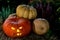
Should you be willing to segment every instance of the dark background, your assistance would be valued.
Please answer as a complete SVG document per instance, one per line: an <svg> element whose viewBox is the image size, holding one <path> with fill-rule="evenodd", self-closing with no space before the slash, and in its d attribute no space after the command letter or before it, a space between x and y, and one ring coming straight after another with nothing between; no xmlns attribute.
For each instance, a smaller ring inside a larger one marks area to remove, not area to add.
<svg viewBox="0 0 60 40"><path fill-rule="evenodd" d="M58 37L60 37L60 23L59 23L60 21L58 21L59 16L60 17L59 15L60 15L60 14L56 15L56 13L59 13L55 11L60 7L60 1L57 0L54 0L54 2L51 3L52 7L53 7L53 12L52 12L52 15L53 15L54 19L53 21L50 21L50 23L51 25L50 25L51 26L50 28L51 28L52 32L54 36L54 34L57 35ZM13 11L15 14L16 8L17 6L21 4L26 4L26 5L29 4L30 0L0 0L0 12L2 12L2 6L3 8L7 8L9 6L11 10L12 8L14 8L14 11ZM30 38L32 38L33 39L33 37L35 37L35 34L32 34L31 37L29 36L28 40ZM2 15L4 18L1 18L4 19L3 21L6 19L4 16L6 16L6 15ZM36 38L39 38L39 36L38 35L36 35ZM46 3L47 4L46 1L43 1L43 3ZM46 33L50 35L49 33ZM48 37L47 35L46 37ZM8 10L9 10L9 9ZM5 10L4 10L5 11ZM2 13L1 13L2 14ZM5 14L5 13L4 14ZM1 16L1 15L0 15ZM47 18L48 18L48 17ZM4 18L5 18L5 19ZM57 21L56 21L57 20ZM50 32L50 31L49 31ZM3 34L4 34L4 33ZM52 35L52 34L51 34ZM33 35L33 36L32 36ZM37 36L38 36L38 37ZM3 37L2 37L3 38ZM7 38L8 38L8 37Z"/></svg>
<svg viewBox="0 0 60 40"><path fill-rule="evenodd" d="M3 6L7 6L10 5L12 7L22 4L28 4L29 2L29 0L1 0L0 3L0 9L2 5Z"/></svg>

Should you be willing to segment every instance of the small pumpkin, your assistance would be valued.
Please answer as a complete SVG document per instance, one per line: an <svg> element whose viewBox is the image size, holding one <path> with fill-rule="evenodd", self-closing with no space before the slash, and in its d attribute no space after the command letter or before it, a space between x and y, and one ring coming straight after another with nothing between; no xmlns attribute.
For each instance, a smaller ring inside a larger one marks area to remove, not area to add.
<svg viewBox="0 0 60 40"><path fill-rule="evenodd" d="M36 18L37 14L37 13L36 9L31 6L27 5L19 5L16 9L16 13L18 17L29 18L27 19L32 19Z"/></svg>
<svg viewBox="0 0 60 40"><path fill-rule="evenodd" d="M13 13L9 15L8 18L8 19L17 17L16 13Z"/></svg>
<svg viewBox="0 0 60 40"><path fill-rule="evenodd" d="M49 24L47 20L42 18L37 18L39 19L35 19L33 22L33 30L36 34L41 35L45 34L48 30L49 28Z"/></svg>
<svg viewBox="0 0 60 40"><path fill-rule="evenodd" d="M3 30L6 35L13 38L18 37L23 37L29 34L31 30L31 25L29 20L24 18L15 17L11 15L5 20L5 22L3 24ZM13 15L14 15L14 14L13 13Z"/></svg>

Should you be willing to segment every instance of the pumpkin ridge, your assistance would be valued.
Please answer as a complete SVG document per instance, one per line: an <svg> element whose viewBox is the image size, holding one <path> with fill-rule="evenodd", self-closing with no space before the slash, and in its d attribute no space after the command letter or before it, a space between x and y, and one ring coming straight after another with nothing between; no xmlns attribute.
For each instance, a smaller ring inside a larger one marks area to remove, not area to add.
<svg viewBox="0 0 60 40"><path fill-rule="evenodd" d="M35 13L37 13L36 9L33 8L34 13L33 11L34 14L34 18L36 18L37 14Z"/></svg>
<svg viewBox="0 0 60 40"><path fill-rule="evenodd" d="M30 19L33 17L31 16L33 12L32 11L30 7L29 18Z"/></svg>
<svg viewBox="0 0 60 40"><path fill-rule="evenodd" d="M29 13L30 10L30 7L28 7L28 13ZM28 19L29 18L29 14L28 15Z"/></svg>
<svg viewBox="0 0 60 40"><path fill-rule="evenodd" d="M26 9L26 5L24 8L23 6L23 10L22 17L24 16L24 13Z"/></svg>
<svg viewBox="0 0 60 40"><path fill-rule="evenodd" d="M32 8L32 15L33 17L31 18L34 18L34 10Z"/></svg>
<svg viewBox="0 0 60 40"><path fill-rule="evenodd" d="M23 16L25 18L27 18L29 13L28 14L28 10L29 10L27 6L26 5L25 10ZM26 9L26 7L27 7L27 8Z"/></svg>
<svg viewBox="0 0 60 40"><path fill-rule="evenodd" d="M17 14L18 16L20 15L21 18L23 16L23 13L22 13L23 11L22 10L24 10L24 8L25 6L18 6L16 11L18 12ZM18 9L20 9L19 11L17 11ZM20 12L20 13L19 13ZM19 14L19 15L18 14Z"/></svg>

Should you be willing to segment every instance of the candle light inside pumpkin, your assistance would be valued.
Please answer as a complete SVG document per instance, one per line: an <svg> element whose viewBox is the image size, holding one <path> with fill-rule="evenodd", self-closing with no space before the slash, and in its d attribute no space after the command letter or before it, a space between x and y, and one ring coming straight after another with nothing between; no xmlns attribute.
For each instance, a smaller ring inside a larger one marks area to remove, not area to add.
<svg viewBox="0 0 60 40"><path fill-rule="evenodd" d="M19 28L18 30L17 28L17 32L20 32Z"/></svg>
<svg viewBox="0 0 60 40"><path fill-rule="evenodd" d="M17 36L21 36L23 34L21 33L17 33Z"/></svg>
<svg viewBox="0 0 60 40"><path fill-rule="evenodd" d="M22 35L22 33L19 34Z"/></svg>
<svg viewBox="0 0 60 40"><path fill-rule="evenodd" d="M21 29L22 29L22 25L21 27L18 28Z"/></svg>
<svg viewBox="0 0 60 40"><path fill-rule="evenodd" d="M15 28L13 27L10 28L13 30L15 30Z"/></svg>
<svg viewBox="0 0 60 40"><path fill-rule="evenodd" d="M17 33L17 36L19 36L19 33Z"/></svg>

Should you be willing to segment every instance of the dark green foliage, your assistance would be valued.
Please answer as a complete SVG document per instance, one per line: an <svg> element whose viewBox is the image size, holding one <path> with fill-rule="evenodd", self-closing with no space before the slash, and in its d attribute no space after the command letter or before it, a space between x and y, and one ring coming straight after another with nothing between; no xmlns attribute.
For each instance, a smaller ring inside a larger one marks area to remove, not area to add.
<svg viewBox="0 0 60 40"><path fill-rule="evenodd" d="M3 22L12 12L13 14L13 9L14 11L13 7L11 10L10 6L6 7L8 8L2 7L2 10L0 14L2 16Z"/></svg>
<svg viewBox="0 0 60 40"><path fill-rule="evenodd" d="M55 11L59 12L57 13L60 14L60 7Z"/></svg>
<svg viewBox="0 0 60 40"><path fill-rule="evenodd" d="M45 38L46 37L49 39L53 34L52 35L52 30L47 30L49 31L45 34Z"/></svg>

